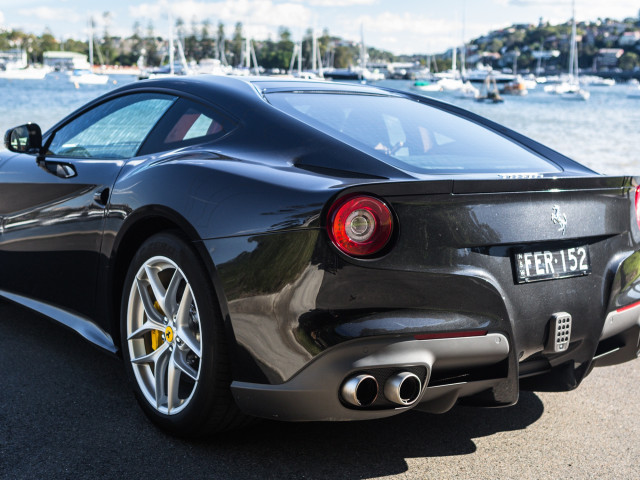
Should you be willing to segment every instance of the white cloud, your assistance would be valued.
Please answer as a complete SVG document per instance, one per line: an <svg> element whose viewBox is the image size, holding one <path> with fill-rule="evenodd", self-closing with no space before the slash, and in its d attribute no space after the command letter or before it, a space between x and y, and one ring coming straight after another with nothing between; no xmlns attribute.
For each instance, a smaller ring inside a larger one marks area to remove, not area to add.
<svg viewBox="0 0 640 480"><path fill-rule="evenodd" d="M0 25L3 25L4 23L4 15L2 11L0 11Z"/></svg>
<svg viewBox="0 0 640 480"><path fill-rule="evenodd" d="M362 23L365 39L365 43L370 46L391 51L397 54L406 53L417 53L440 52L452 46L462 44L462 22L448 19L444 20L425 15L418 15L408 12L397 13L388 11L375 15L362 15L354 19L343 19L339 24L340 31L335 33L349 39L359 41L360 37L360 27ZM465 28L466 37L477 36L487 32L487 25L467 21Z"/></svg>
<svg viewBox="0 0 640 480"><path fill-rule="evenodd" d="M18 9L18 14L34 19L45 21L54 21L77 22L82 21L83 17L74 10L70 8L62 7L63 8L55 7L40 6L31 8Z"/></svg>
<svg viewBox="0 0 640 480"><path fill-rule="evenodd" d="M175 20L178 16L187 22L194 18L199 19L209 18L233 24L239 21L258 32L264 26L268 27L308 25L311 18L311 11L303 5L296 3L276 3L271 0L227 0L216 2L208 2L192 0L169 2L162 0L155 3L146 3L129 7L129 12L132 17L137 18L151 19L155 21L167 19L169 11Z"/></svg>
<svg viewBox="0 0 640 480"><path fill-rule="evenodd" d="M375 4L377 0L309 0L308 3L313 6L322 6L329 7L327 6L335 7L333 6L342 7L358 6L367 5Z"/></svg>
<svg viewBox="0 0 640 480"><path fill-rule="evenodd" d="M583 20L595 20L598 18L611 18L622 19L631 16L636 16L638 12L637 8L631 2L623 1L612 1L604 2L601 0L580 0L576 5L576 17L578 21ZM565 22L571 18L572 14L571 0L493 0L512 7L533 8L539 7L540 16L552 23L558 23Z"/></svg>

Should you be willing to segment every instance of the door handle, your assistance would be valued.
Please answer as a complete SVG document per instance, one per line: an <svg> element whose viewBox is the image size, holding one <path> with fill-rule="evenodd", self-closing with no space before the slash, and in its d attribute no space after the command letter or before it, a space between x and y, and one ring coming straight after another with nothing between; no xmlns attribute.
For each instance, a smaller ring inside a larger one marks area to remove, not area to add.
<svg viewBox="0 0 640 480"><path fill-rule="evenodd" d="M37 164L42 168L51 173L61 178L72 178L77 176L77 172L75 168L72 164L47 160L38 160Z"/></svg>
<svg viewBox="0 0 640 480"><path fill-rule="evenodd" d="M73 165L65 163L56 163L56 175L62 178L69 178L76 177L77 173Z"/></svg>

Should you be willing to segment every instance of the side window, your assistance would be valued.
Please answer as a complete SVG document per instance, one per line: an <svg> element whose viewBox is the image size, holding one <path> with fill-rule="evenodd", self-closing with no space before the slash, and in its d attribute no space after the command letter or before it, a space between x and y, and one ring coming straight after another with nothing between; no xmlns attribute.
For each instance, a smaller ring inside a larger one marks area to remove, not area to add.
<svg viewBox="0 0 640 480"><path fill-rule="evenodd" d="M106 159L129 158L135 156L148 134L175 101L177 97L157 94L134 94L122 96L104 103L79 116L57 131L49 148L49 154L57 156L79 158L99 158Z"/></svg>
<svg viewBox="0 0 640 480"><path fill-rule="evenodd" d="M234 128L235 124L225 116L205 106L186 99L179 99L151 133L141 149L141 153L146 154L179 148L216 139L223 136Z"/></svg>

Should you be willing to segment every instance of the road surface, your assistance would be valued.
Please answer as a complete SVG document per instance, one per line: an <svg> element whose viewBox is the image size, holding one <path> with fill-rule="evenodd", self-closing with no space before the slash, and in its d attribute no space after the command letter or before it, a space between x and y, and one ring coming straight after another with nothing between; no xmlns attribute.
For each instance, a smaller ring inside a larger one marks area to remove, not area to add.
<svg viewBox="0 0 640 480"><path fill-rule="evenodd" d="M360 479L371 478L426 479L475 479L640 478L640 360L619 366L596 369L576 391L565 393L523 393L517 406L505 409L482 409L459 407L444 415L409 413L384 420L363 422L294 424L265 422L251 429L207 441L189 442L165 435L150 424L136 404L119 361L99 351L68 330L30 312L0 301L0 479L115 479L271 479Z"/></svg>

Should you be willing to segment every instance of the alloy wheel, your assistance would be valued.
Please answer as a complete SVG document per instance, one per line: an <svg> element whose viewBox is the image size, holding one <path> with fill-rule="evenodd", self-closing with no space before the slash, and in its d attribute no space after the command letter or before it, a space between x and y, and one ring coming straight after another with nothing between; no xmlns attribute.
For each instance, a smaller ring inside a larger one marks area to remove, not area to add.
<svg viewBox="0 0 640 480"><path fill-rule="evenodd" d="M197 304L191 287L185 275L176 263L164 256L155 256L145 261L139 269L131 286L127 308L126 331L130 360L134 374L141 391L146 399L158 412L168 415L177 414L187 406L196 391L200 375L203 345Z"/></svg>

